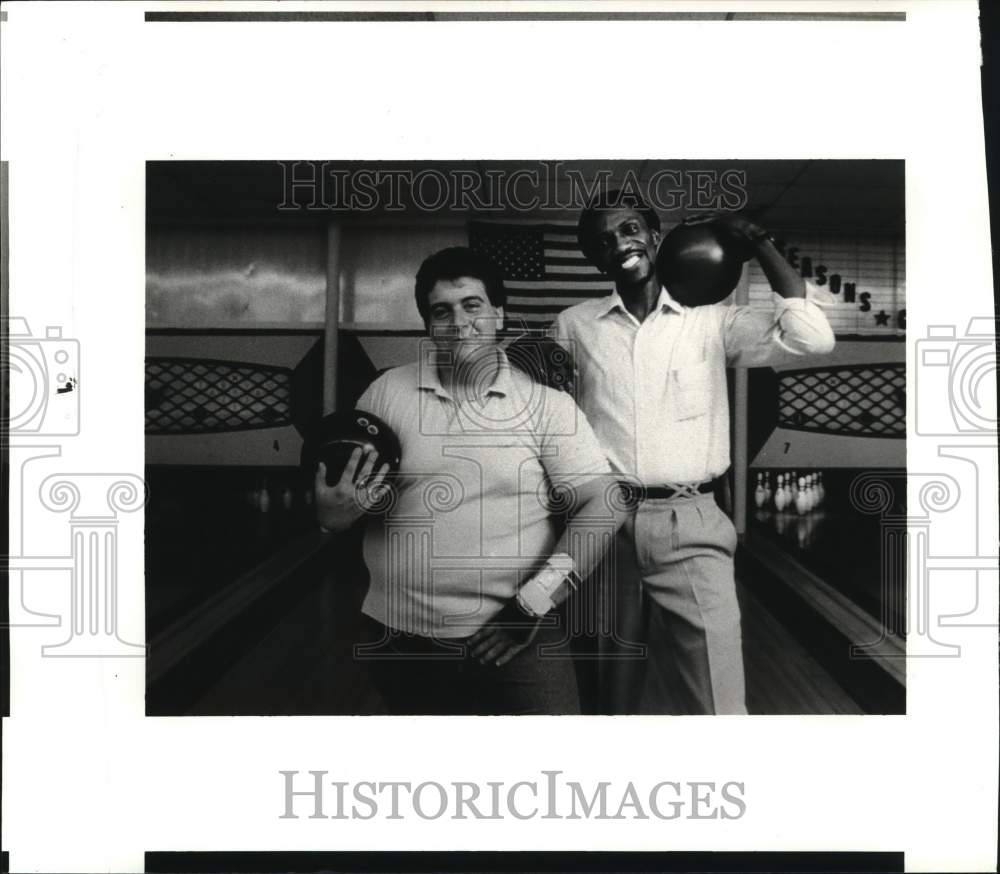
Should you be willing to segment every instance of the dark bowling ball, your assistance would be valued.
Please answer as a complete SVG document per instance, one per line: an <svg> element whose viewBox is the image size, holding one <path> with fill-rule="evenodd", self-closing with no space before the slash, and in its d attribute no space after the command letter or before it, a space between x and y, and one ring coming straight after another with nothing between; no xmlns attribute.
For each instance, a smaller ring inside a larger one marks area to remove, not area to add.
<svg viewBox="0 0 1000 874"><path fill-rule="evenodd" d="M656 265L658 280L680 304L692 307L717 303L729 296L739 282L743 263L751 255L748 247L731 238L709 221L690 224L681 224L672 229L662 240L657 254Z"/></svg>
<svg viewBox="0 0 1000 874"><path fill-rule="evenodd" d="M390 476L399 470L402 452L401 446L398 438L385 422L373 414L362 410L352 410L332 413L324 417L308 433L302 449L302 466L310 477L314 477L317 466L320 462L326 464L326 484L332 486L338 482L352 454L359 446L362 450L362 464L367 453L375 451L376 457L373 472L378 470L384 464L388 464Z"/></svg>

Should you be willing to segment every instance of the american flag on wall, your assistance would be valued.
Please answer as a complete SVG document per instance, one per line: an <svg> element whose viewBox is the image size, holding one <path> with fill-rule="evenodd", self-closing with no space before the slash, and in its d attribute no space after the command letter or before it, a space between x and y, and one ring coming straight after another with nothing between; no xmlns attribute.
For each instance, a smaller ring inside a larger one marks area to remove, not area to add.
<svg viewBox="0 0 1000 874"><path fill-rule="evenodd" d="M489 257L502 272L508 296L506 312L511 319L522 319L530 328L547 326L561 310L585 300L610 294L614 284L585 260L577 245L575 224L527 224L471 222L469 226L469 247Z"/></svg>

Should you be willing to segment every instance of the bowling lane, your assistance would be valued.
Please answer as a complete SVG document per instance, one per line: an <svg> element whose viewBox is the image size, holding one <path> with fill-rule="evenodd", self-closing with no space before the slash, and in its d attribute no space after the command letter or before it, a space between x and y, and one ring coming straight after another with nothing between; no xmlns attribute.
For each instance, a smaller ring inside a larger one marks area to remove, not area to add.
<svg viewBox="0 0 1000 874"><path fill-rule="evenodd" d="M810 714L859 714L865 712L838 681L790 632L764 605L747 586L737 579L737 590L741 608L747 709L751 715Z"/></svg>
<svg viewBox="0 0 1000 874"><path fill-rule="evenodd" d="M298 470L241 468L204 468L149 466L145 473L151 496L146 509L146 582L147 638L154 637L179 618L194 611L209 598L313 527L312 494L300 480Z"/></svg>
<svg viewBox="0 0 1000 874"><path fill-rule="evenodd" d="M882 517L860 512L850 501L850 484L866 470L840 468L836 469L795 471L795 483L820 473L824 497L817 503L788 498L784 502L776 495L780 476L786 482L791 471L751 471L753 506L750 510L748 532L767 539L862 608L874 619L897 628L903 627L903 609L905 590L905 556L897 553L903 545L886 537L887 529ZM885 470L881 478L894 489L889 513L903 514L906 506L905 471ZM756 486L761 475L770 487L770 497L757 507L760 496Z"/></svg>
<svg viewBox="0 0 1000 874"><path fill-rule="evenodd" d="M221 662L198 694L171 712L192 715L250 715L385 714L385 706L371 682L365 664L355 659L353 649L365 580L341 572L326 575L293 596L266 630L240 639L235 656ZM761 715L859 714L865 711L813 654L775 617L749 587L737 581L742 613L748 713Z"/></svg>

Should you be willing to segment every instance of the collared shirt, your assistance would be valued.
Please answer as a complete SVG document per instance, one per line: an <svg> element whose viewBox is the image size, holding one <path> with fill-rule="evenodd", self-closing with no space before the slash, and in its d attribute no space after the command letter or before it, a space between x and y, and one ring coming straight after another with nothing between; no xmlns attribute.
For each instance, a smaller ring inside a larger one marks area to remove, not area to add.
<svg viewBox="0 0 1000 874"><path fill-rule="evenodd" d="M394 501L386 513L368 518L363 553L372 580L362 610L383 624L409 633L448 638L469 636L503 607L520 584L549 557L558 537L549 490L571 488L610 471L608 463L591 428L571 396L533 383L526 375L510 367L504 354L498 350L502 362L495 379L477 400L459 402L441 384L435 364L428 360L392 369L375 381L356 404L384 419L401 440L402 460Z"/></svg>
<svg viewBox="0 0 1000 874"><path fill-rule="evenodd" d="M830 352L835 340L826 317L813 300L823 296L807 282L807 298L778 299L773 314L744 306L711 305L691 308L677 303L663 287L656 305L642 324L627 311L617 291L607 297L582 303L563 311L554 322L557 339L573 354L578 368L577 398L616 471L633 476L646 486L702 482L723 474L730 465L729 412L726 366L764 366L798 356Z"/></svg>

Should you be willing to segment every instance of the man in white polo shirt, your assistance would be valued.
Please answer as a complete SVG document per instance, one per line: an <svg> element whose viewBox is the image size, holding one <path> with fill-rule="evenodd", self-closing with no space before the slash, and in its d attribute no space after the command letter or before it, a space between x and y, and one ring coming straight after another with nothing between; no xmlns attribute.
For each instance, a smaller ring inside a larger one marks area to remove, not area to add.
<svg viewBox="0 0 1000 874"><path fill-rule="evenodd" d="M357 651L369 661L375 682L392 713L572 713L580 711L573 668L566 655L553 652L569 635L547 612L593 569L621 523L616 482L590 426L569 395L541 386L511 366L498 342L505 300L502 281L488 260L466 248L452 248L428 257L416 277L416 301L430 336L417 362L387 371L366 390L356 406L383 419L401 440L403 462L391 495L381 495L383 473L355 455L337 486L327 487L322 469L316 480L318 517L323 527L342 531L369 510L364 539L364 556L371 584L363 605L367 645ZM376 491L367 497L351 485L356 473Z"/></svg>
<svg viewBox="0 0 1000 874"><path fill-rule="evenodd" d="M619 612L612 619L635 612L639 599L646 616L644 673L621 670L619 687L604 690L604 708L616 712L745 713L740 617L734 582L733 557L737 541L733 524L715 503L712 483L730 467L729 418L726 366L764 366L785 358L831 352L835 339L823 312L807 296L807 286L762 229L737 215L719 217L719 227L750 246L779 299L773 313L722 304L696 307L681 306L657 280L655 265L660 235L659 216L645 204L619 192L606 192L584 209L578 222L578 242L587 259L616 282L612 295L573 306L558 316L554 331L577 359L577 398L617 473L641 485L642 501L619 532L614 588Z"/></svg>

